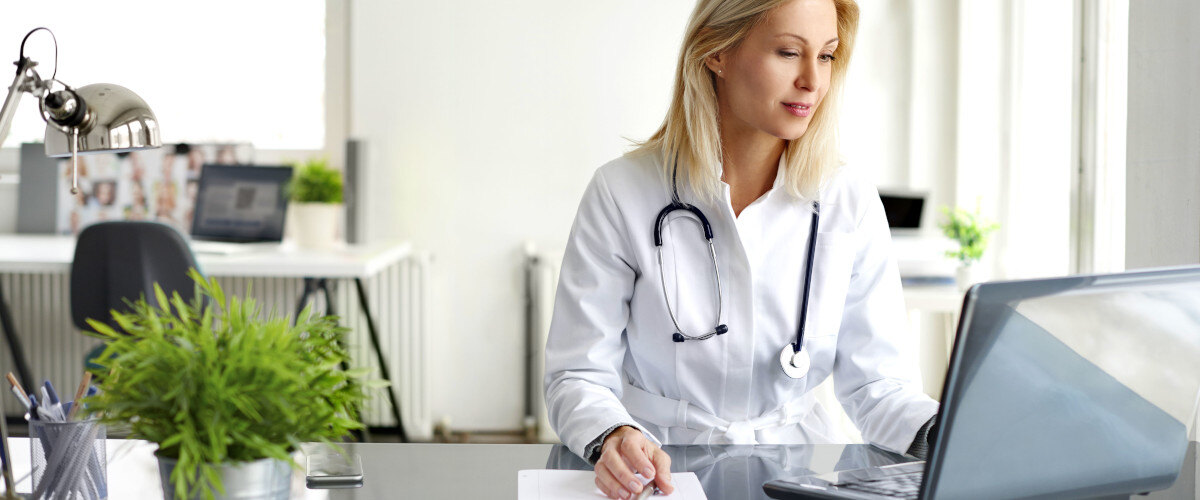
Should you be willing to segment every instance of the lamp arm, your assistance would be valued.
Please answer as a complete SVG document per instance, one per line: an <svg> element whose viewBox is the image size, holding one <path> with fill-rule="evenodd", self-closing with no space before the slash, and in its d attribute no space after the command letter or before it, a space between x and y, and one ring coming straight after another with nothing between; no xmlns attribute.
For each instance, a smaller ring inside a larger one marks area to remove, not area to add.
<svg viewBox="0 0 1200 500"><path fill-rule="evenodd" d="M12 120L18 107L22 92L32 92L33 88L39 88L41 80L32 69L37 63L28 58L23 58L15 63L18 67L15 77L0 111L0 146L2 146L8 134Z"/></svg>

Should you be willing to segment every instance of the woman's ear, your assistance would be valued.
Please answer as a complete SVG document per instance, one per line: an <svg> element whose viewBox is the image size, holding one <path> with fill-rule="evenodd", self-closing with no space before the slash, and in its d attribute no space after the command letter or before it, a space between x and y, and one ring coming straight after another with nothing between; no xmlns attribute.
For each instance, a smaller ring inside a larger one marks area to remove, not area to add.
<svg viewBox="0 0 1200 500"><path fill-rule="evenodd" d="M723 77L723 70L727 60L728 59L724 52L719 52L708 56L705 60L705 64L712 73L720 77Z"/></svg>

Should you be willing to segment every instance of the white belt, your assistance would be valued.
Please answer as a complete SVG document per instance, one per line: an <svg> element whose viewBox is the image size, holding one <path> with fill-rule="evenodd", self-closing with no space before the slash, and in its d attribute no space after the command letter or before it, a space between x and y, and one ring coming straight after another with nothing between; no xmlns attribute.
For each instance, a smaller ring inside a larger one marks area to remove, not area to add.
<svg viewBox="0 0 1200 500"><path fill-rule="evenodd" d="M756 431L769 428L797 424L811 411L816 402L815 398L809 395L790 402L778 408L751 419L731 422L716 416L691 404L685 400L677 400L654 394L626 383L620 400L631 415L662 427L683 427L701 432L693 444L757 444Z"/></svg>

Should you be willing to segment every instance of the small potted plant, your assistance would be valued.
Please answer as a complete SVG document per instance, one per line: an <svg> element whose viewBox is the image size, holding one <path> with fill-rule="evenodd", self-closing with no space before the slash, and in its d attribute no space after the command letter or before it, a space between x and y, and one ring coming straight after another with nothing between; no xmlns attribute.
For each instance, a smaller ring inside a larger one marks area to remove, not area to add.
<svg viewBox="0 0 1200 500"><path fill-rule="evenodd" d="M343 180L341 172L329 167L325 159L311 159L306 162L294 166L294 174L288 188L288 194L292 204L295 221L296 239L299 247L313 249L327 249L333 247L337 239L338 218L341 213L343 200Z"/></svg>
<svg viewBox="0 0 1200 500"><path fill-rule="evenodd" d="M334 443L360 427L356 410L365 398L366 385L361 380L367 369L345 371L340 366L349 359L341 339L347 330L337 325L335 316L316 317L306 308L292 327L288 317L266 317L254 301L226 295L215 280L207 280L194 270L190 272L199 292L189 304L176 293L169 298L155 285L155 306L142 299L132 304L130 313L112 312L121 332L99 321L88 320L96 335L108 343L92 371L100 393L84 400L88 411L104 422L129 427L130 437L156 442L165 499L240 498L285 499L289 497L294 453L302 442Z"/></svg>
<svg viewBox="0 0 1200 500"><path fill-rule="evenodd" d="M981 258L988 244L990 235L1001 226L997 223L987 220L980 214L978 206L974 212L969 212L961 208L951 209L943 205L942 212L946 219L939 226L945 235L958 244L958 249L946 251L946 256L957 260L959 264L957 271L956 281L960 290L965 290L978 280L975 265Z"/></svg>

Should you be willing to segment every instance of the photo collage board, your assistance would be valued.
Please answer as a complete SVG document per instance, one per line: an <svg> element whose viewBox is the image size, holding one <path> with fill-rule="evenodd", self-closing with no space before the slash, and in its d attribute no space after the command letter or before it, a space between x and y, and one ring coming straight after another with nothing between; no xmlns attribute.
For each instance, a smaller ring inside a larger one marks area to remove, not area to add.
<svg viewBox="0 0 1200 500"><path fill-rule="evenodd" d="M78 194L71 195L71 176L72 162L70 157L57 161L58 168L56 233L73 235L93 223L117 220L136 220L155 221L171 225L185 235L190 233L199 179L203 164L247 164L252 162L254 150L250 144L180 144L166 144L160 148L123 153L79 155L78 160Z"/></svg>

